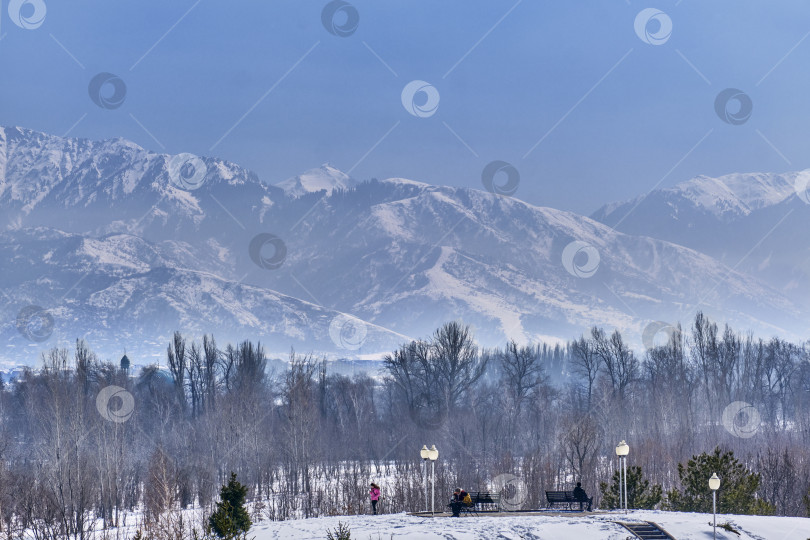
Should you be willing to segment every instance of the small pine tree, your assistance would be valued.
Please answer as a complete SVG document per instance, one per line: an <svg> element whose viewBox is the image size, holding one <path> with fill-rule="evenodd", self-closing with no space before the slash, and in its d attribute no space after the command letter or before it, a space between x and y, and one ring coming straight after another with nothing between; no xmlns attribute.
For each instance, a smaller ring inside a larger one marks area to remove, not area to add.
<svg viewBox="0 0 810 540"><path fill-rule="evenodd" d="M334 532L327 530L327 540L351 540L351 535L349 526L338 521L338 525Z"/></svg>
<svg viewBox="0 0 810 540"><path fill-rule="evenodd" d="M244 537L252 525L251 521L245 506L247 487L238 482L236 474L232 472L229 482L221 487L220 496L221 501L217 503L217 510L209 517L209 524L212 531L220 538L231 540Z"/></svg>
<svg viewBox="0 0 810 540"><path fill-rule="evenodd" d="M668 506L675 511L712 513L712 494L707 482L713 473L717 473L721 480L721 484L717 494L717 513L727 513L757 515L770 515L774 513L774 506L756 496L761 481L759 474L751 472L735 458L732 451L723 453L717 447L712 454L704 453L698 456L693 456L685 465L681 463L678 467L681 489L674 489L668 493Z"/></svg>
<svg viewBox="0 0 810 540"><path fill-rule="evenodd" d="M630 466L627 470L627 499L629 508L638 509L653 509L661 502L663 493L661 485L655 484L651 486L649 480L644 479L641 466ZM620 470L614 472L610 486L605 482L600 482L599 487L603 497L600 505L610 509L621 508L623 505L620 498Z"/></svg>

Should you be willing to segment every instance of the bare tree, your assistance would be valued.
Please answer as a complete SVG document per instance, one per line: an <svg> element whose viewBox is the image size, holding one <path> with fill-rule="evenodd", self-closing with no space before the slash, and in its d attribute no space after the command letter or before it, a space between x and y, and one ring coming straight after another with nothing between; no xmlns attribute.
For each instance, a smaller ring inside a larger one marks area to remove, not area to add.
<svg viewBox="0 0 810 540"><path fill-rule="evenodd" d="M578 375L584 377L587 382L587 411L590 412L592 408L592 400L594 387L602 360L602 356L598 354L593 341L587 340L582 335L579 339L574 341L571 346L571 355L574 372Z"/></svg>
<svg viewBox="0 0 810 540"><path fill-rule="evenodd" d="M702 377L704 391L709 408L709 417L714 419L717 408L715 393L712 386L716 376L715 368L717 361L719 345L717 337L717 326L706 318L702 312L698 312L696 316L692 330L692 338L691 357Z"/></svg>
<svg viewBox="0 0 810 540"><path fill-rule="evenodd" d="M627 387L638 378L638 362L632 350L625 344L619 331L614 331L608 339L602 329L594 327L591 332L593 346L596 354L601 360L609 377L613 392L621 404L625 401Z"/></svg>
<svg viewBox="0 0 810 540"><path fill-rule="evenodd" d="M173 343L167 348L168 365L172 375L175 391L175 395L183 413L187 405L185 389L185 379L187 370L186 347L186 341L179 332L175 332L173 336Z"/></svg>
<svg viewBox="0 0 810 540"><path fill-rule="evenodd" d="M504 374L504 382L507 390L512 396L516 411L519 416L524 402L539 385L545 382L544 371L538 351L534 347L528 346L519 347L514 340L507 343L504 353L498 357Z"/></svg>
<svg viewBox="0 0 810 540"><path fill-rule="evenodd" d="M454 409L458 404L462 396L484 373L486 369L486 362L479 357L477 347L474 342L468 326L464 326L454 321L443 325L434 333L433 340L434 355L432 369L434 375L439 379L443 396L449 410Z"/></svg>

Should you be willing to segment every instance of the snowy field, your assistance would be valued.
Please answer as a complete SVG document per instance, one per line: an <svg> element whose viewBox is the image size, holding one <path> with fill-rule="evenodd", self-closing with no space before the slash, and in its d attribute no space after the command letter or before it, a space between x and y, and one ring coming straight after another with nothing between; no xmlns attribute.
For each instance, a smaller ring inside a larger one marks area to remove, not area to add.
<svg viewBox="0 0 810 540"><path fill-rule="evenodd" d="M349 525L352 540L420 540L529 539L558 540L562 539L581 540L625 540L632 537L631 533L613 521L637 522L644 520L656 522L678 540L706 540L712 538L711 515L653 511L635 511L626 515L617 513L556 515L541 516L531 515L498 517L485 515L452 519L448 517L426 518L397 514L374 516L348 516L259 523L252 528L251 534L257 540L294 539L325 539L327 530L334 530L339 521ZM800 518L718 515L717 524L730 522L740 535L717 528L717 538L725 540L810 540L810 519Z"/></svg>

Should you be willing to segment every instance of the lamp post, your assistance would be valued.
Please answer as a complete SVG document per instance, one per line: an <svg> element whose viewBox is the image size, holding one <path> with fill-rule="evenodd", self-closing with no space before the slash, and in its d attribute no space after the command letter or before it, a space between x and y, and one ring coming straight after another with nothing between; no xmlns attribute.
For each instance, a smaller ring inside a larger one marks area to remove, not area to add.
<svg viewBox="0 0 810 540"><path fill-rule="evenodd" d="M420 456L423 461L423 468L425 503L425 513L428 509L428 490L427 467L427 461L429 458L429 451L426 445L424 445L420 451Z"/></svg>
<svg viewBox="0 0 810 540"><path fill-rule="evenodd" d="M432 516L434 515L435 501L435 461L438 459L439 453L435 446L433 444L427 453L428 458L431 462L432 476L431 506L431 512Z"/></svg>
<svg viewBox="0 0 810 540"><path fill-rule="evenodd" d="M713 473L709 480L709 486L712 491L713 497L713 531L714 539L716 540L716 493L720 486L721 481L717 474Z"/></svg>
<svg viewBox="0 0 810 540"><path fill-rule="evenodd" d="M625 512L627 512L628 505L627 501L626 468L626 461L629 450L628 444L623 439L615 448L616 454L620 460L620 504L623 503ZM622 490L624 496L622 501ZM623 481L621 480L623 475Z"/></svg>

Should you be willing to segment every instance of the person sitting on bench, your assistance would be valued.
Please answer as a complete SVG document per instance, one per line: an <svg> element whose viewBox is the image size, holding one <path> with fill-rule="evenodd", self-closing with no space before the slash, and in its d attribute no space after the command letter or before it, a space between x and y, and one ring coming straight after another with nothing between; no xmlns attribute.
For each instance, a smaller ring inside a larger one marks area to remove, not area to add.
<svg viewBox="0 0 810 540"><path fill-rule="evenodd" d="M591 512L592 507L592 497L588 498L587 494L581 486L581 482L577 482L576 486L573 492L574 499L578 501L580 506L579 510L583 511L584 502L588 504L587 511Z"/></svg>
<svg viewBox="0 0 810 540"><path fill-rule="evenodd" d="M469 496L467 492L460 488L456 488L453 494L449 505L452 511L452 517L460 517L460 512L462 508L466 503L465 498L469 500Z"/></svg>

